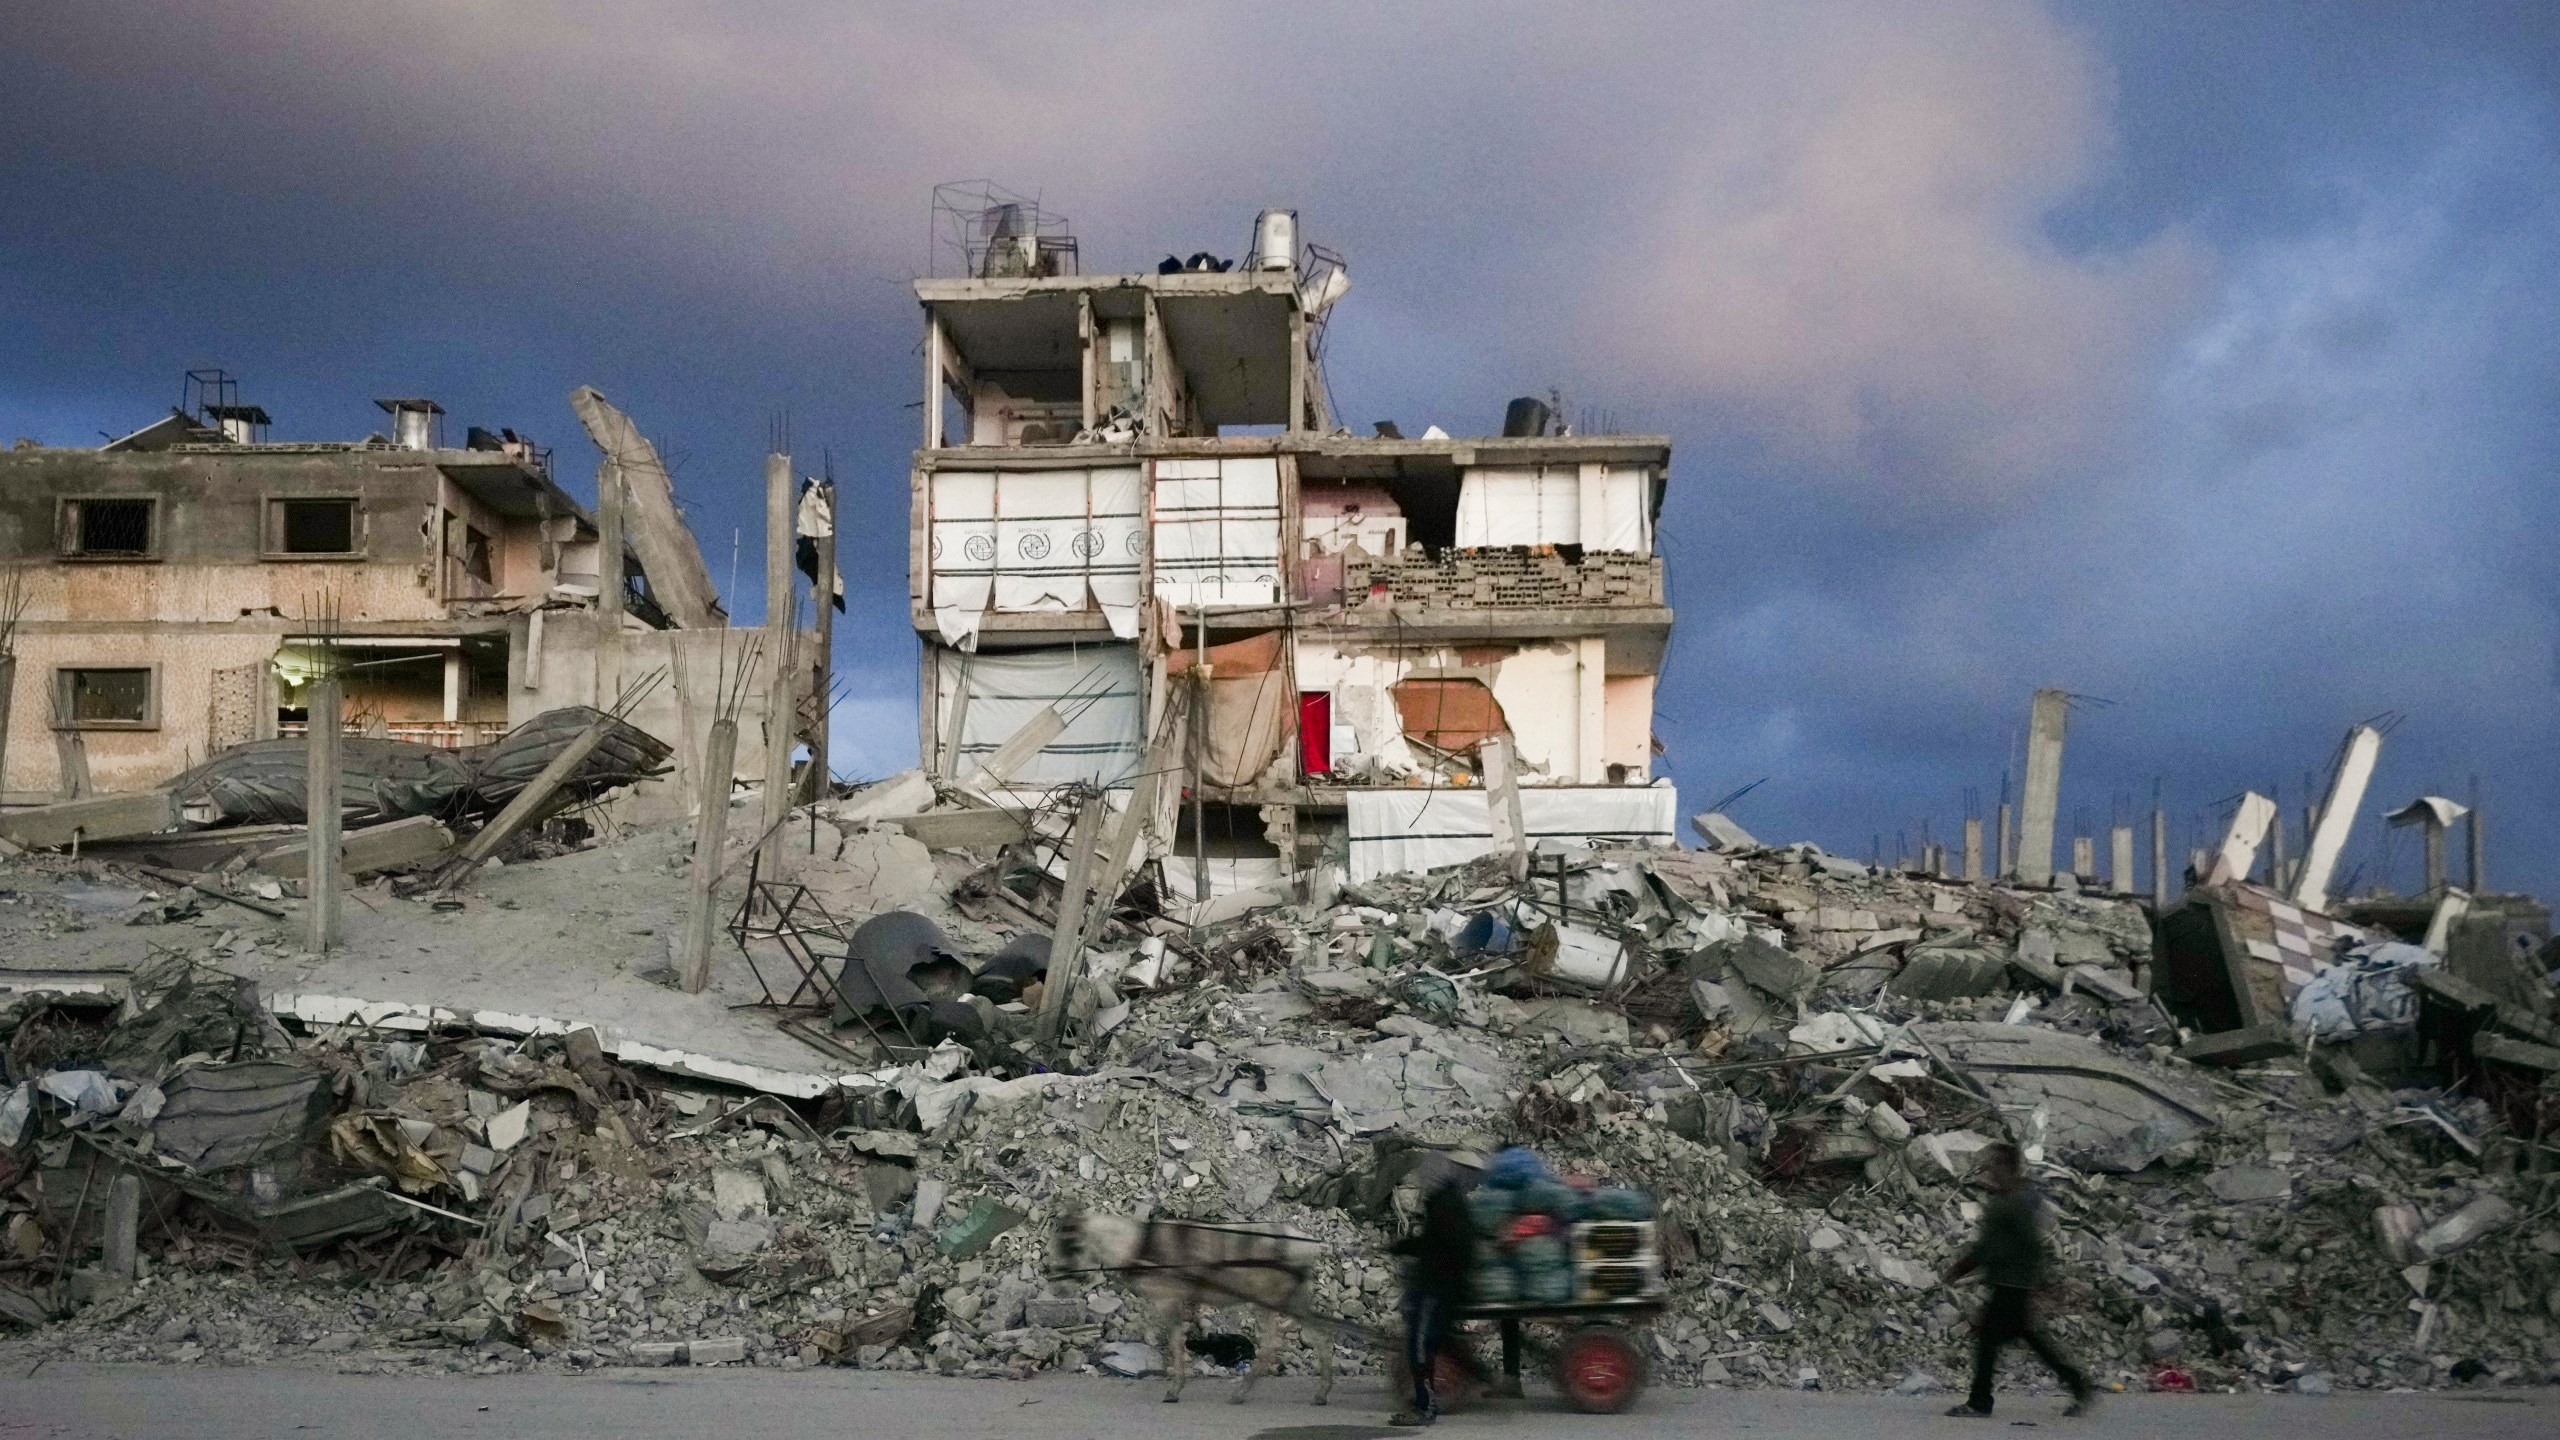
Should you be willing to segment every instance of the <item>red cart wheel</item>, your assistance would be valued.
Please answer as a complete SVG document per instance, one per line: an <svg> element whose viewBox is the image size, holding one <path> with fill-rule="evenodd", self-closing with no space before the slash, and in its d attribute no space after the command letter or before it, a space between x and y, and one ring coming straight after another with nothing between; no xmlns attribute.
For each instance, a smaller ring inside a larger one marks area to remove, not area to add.
<svg viewBox="0 0 2560 1440"><path fill-rule="evenodd" d="M1559 1344L1555 1360L1555 1376L1565 1397L1576 1409L1588 1413L1619 1413L1630 1407L1647 1382L1648 1366L1643 1354L1626 1331L1613 1326L1587 1326L1568 1333Z"/></svg>

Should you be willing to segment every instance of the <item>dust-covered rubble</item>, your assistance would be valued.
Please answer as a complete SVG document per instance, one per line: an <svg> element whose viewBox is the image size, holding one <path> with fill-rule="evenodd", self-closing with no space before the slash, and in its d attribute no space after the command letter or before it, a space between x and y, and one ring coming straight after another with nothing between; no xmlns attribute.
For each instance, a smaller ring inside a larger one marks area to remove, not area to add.
<svg viewBox="0 0 2560 1440"><path fill-rule="evenodd" d="M1167 921L1132 887L1042 1033L1055 870L1020 849L963 863L862 821L828 822L842 838L799 855L809 885L849 925L911 905L931 911L914 1014L829 1004L783 1013L834 1082L815 1099L753 1095L613 1059L592 1031L507 1037L457 1027L402 1034L281 1020L211 952L171 953L101 991L19 988L0 1010L0 1322L28 1354L227 1365L311 1357L348 1369L707 1364L860 1366L982 1376L1141 1372L1161 1362L1159 1322L1113 1275L1049 1276L1051 1225L1071 1209L1289 1224L1324 1244L1311 1307L1379 1338L1265 1328L1257 1370L1299 1371L1328 1343L1351 1374L1386 1365L1401 1282L1386 1247L1414 1212L1417 1158L1531 1146L1561 1175L1649 1191L1658 1202L1668 1307L1643 1333L1659 1383L1925 1389L1965 1366L1968 1298L1938 1281L1972 1234L1976 1158L1996 1138L2023 1144L2051 1211L2057 1335L2111 1381L2137 1387L2355 1388L2560 1380L2560 1246L2549 1090L2483 1099L2413 1066L2383 1074L2370 1039L2218 1071L2176 1059L2180 1022L2150 996L2151 920L2131 899L1882 872L1808 848L1539 852L1520 879L1492 860L1257 908L1203 928Z"/></svg>

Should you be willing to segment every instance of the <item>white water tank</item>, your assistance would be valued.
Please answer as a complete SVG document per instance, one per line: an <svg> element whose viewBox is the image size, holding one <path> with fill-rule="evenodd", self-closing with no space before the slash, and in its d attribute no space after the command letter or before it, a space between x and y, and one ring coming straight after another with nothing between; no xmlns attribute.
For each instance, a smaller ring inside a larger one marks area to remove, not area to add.
<svg viewBox="0 0 2560 1440"><path fill-rule="evenodd" d="M1297 238L1297 212L1285 209L1266 209L1257 216L1254 243L1247 266L1256 271L1293 271L1296 266Z"/></svg>

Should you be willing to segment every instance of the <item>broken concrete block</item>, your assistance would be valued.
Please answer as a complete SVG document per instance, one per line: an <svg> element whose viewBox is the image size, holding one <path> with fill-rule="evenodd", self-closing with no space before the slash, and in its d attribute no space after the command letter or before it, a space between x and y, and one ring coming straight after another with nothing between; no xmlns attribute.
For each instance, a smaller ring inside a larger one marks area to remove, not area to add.
<svg viewBox="0 0 2560 1440"><path fill-rule="evenodd" d="M2291 1179L2285 1172L2267 1167L2236 1165L2216 1170L2206 1178L2206 1187L2220 1200L2227 1204L2255 1203L2285 1199L2291 1194Z"/></svg>
<svg viewBox="0 0 2560 1440"><path fill-rule="evenodd" d="M487 1122L487 1140L490 1147L501 1153L509 1151L524 1140L529 1132L531 1120L531 1102L522 1102L490 1117Z"/></svg>
<svg viewBox="0 0 2560 1440"><path fill-rule="evenodd" d="M1710 849L1719 852L1734 852L1760 848L1759 843L1750 833L1722 812L1710 811L1693 816L1691 822L1693 828Z"/></svg>
<svg viewBox="0 0 2560 1440"><path fill-rule="evenodd" d="M668 1366L683 1362L686 1349L685 1342L644 1342L632 1342L625 1347L625 1353L634 1364L652 1366Z"/></svg>
<svg viewBox="0 0 2560 1440"><path fill-rule="evenodd" d="M738 1220L766 1215L769 1211L767 1193L763 1177L756 1172L724 1167L712 1171L713 1205L723 1220Z"/></svg>
<svg viewBox="0 0 2560 1440"><path fill-rule="evenodd" d="M1784 950L1755 936L1710 946L1703 954L1710 964L1719 964L1730 974L1737 974L1756 989L1781 998L1797 996L1810 989L1821 973L1811 965Z"/></svg>
<svg viewBox="0 0 2560 1440"><path fill-rule="evenodd" d="M2385 1256L2397 1265L2408 1265L2417 1258L2416 1241L2422 1226L2421 1218L2415 1208L2404 1204L2378 1206L2372 1214L2378 1244Z"/></svg>
<svg viewBox="0 0 2560 1440"><path fill-rule="evenodd" d="M746 1358L746 1340L740 1336L693 1340L685 1346L686 1363L695 1366L728 1363L742 1363Z"/></svg>
<svg viewBox="0 0 2560 1440"><path fill-rule="evenodd" d="M1866 1112L1864 1122L1868 1131L1880 1141L1892 1145L1899 1145L1910 1139L1912 1132L1910 1122L1889 1105L1877 1105Z"/></svg>
<svg viewBox="0 0 2560 1440"><path fill-rule="evenodd" d="M2517 1213L2509 1202L2496 1194L2484 1194L2419 1233L2414 1242L2415 1251L2428 1259L2435 1260L2457 1253L2514 1221Z"/></svg>
<svg viewBox="0 0 2560 1440"><path fill-rule="evenodd" d="M1029 1326L1056 1330L1086 1323L1088 1315L1086 1300L1080 1296L1035 1296L1025 1303L1025 1320Z"/></svg>
<svg viewBox="0 0 2560 1440"><path fill-rule="evenodd" d="M1547 997L1523 1003L1521 1028L1526 1032L1551 1031L1573 1044L1623 1046L1629 1043L1628 1022L1622 1013L1601 1009L1587 1002L1567 997Z"/></svg>
<svg viewBox="0 0 2560 1440"><path fill-rule="evenodd" d="M1980 1153L1995 1143L1991 1138L1968 1130L1930 1132L1914 1137L1905 1151L1915 1173L1923 1179L1955 1182L1968 1178L1980 1164Z"/></svg>

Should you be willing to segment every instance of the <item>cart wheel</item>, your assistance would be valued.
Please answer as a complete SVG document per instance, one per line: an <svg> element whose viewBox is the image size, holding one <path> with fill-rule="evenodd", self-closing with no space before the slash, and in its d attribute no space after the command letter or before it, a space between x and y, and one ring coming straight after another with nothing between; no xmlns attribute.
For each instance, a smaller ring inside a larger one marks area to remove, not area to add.
<svg viewBox="0 0 2560 1440"><path fill-rule="evenodd" d="M1557 1346L1554 1371L1560 1388L1570 1404L1586 1413L1619 1413L1631 1406L1646 1384L1649 1368L1643 1354L1626 1331L1614 1326L1595 1325L1579 1328L1567 1334Z"/></svg>

